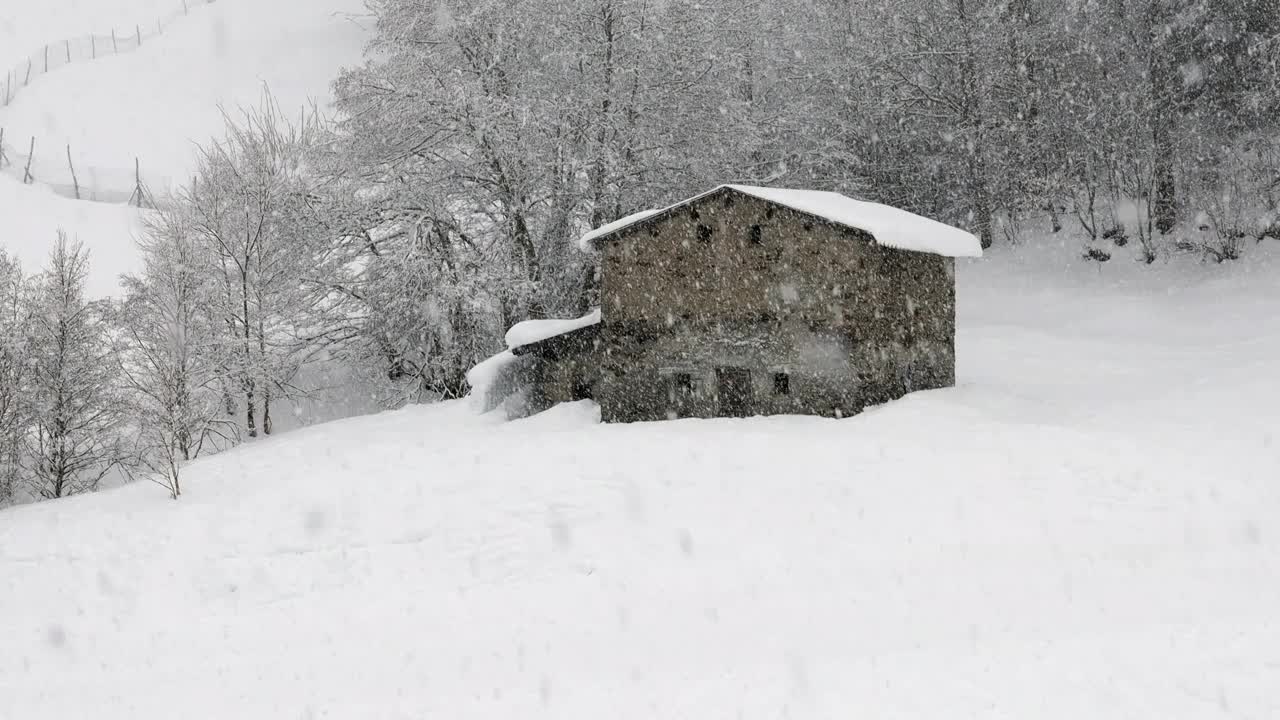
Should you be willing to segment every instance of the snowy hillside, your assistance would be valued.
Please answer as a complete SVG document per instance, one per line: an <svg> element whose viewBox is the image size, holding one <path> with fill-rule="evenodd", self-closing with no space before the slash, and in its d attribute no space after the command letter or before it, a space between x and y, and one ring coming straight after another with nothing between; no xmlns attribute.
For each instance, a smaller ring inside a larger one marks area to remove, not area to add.
<svg viewBox="0 0 1280 720"><path fill-rule="evenodd" d="M5 227L0 230L0 247L12 257L16 257L27 271L34 272L45 266L58 229L63 228L72 239L77 239L90 249L91 272L86 289L91 297L109 296L119 292L118 278L120 274L137 270L136 236L142 229L142 215L133 208L123 205L78 201L60 196L41 185L26 186L0 173L0 218L4 218Z"/></svg>
<svg viewBox="0 0 1280 720"><path fill-rule="evenodd" d="M92 291L97 295L115 292L118 272L137 269L132 243L141 220L135 211L121 207L81 208L20 186L32 137L36 141L32 172L39 186L56 188L63 196L73 196L74 183L80 184L82 197L108 201L102 205L125 203L135 188L135 160L140 161L143 181L157 194L190 178L197 143L207 143L224 130L220 105L234 113L238 107L256 105L268 87L286 113L296 114L313 101L324 111L330 99L329 85L341 67L356 63L369 33L361 22L362 0L218 0L212 4L191 0L189 14L183 14L183 0L54 0L35 2L0 0L0 68L20 74L28 58L37 57L35 75L0 112L9 166L0 171L0 213L21 218L17 228L7 227L0 246L21 258L28 270L38 269L45 261L56 227L63 226L94 252ZM143 46L114 55L101 38L130 36L141 26ZM76 61L41 74L39 66L44 46L52 46L55 66L65 44ZM91 33L99 38L95 60L81 47ZM74 180L67 164L68 145L77 172ZM80 218L104 216L110 220L85 224Z"/></svg>
<svg viewBox="0 0 1280 720"><path fill-rule="evenodd" d="M218 105L234 112L237 107L256 105L267 86L288 114L297 114L311 100L324 107L330 98L328 87L341 67L358 63L368 33L359 23L362 0L222 0L199 8L136 51L64 68L32 84L2 116L14 139L36 134L38 143L60 149L69 143L84 166L120 171L127 187L136 158L141 158L148 183L157 188L189 178L195 146L221 134L224 126Z"/></svg>
<svg viewBox="0 0 1280 720"><path fill-rule="evenodd" d="M0 717L27 718L780 718L1269 718L1280 714L1280 531L1280 389L1274 381L1274 358L1280 355L1280 255L1263 245L1251 265L1082 266L1074 245L993 254L959 269L959 383L845 420L786 418L602 426L588 403L505 425L458 402L331 424L245 447L192 465L180 503L147 485L0 513Z"/></svg>

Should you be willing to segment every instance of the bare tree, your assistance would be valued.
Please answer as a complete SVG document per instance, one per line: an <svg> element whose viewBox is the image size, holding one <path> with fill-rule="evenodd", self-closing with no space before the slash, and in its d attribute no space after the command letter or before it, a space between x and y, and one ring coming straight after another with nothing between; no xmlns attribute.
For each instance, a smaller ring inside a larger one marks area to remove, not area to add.
<svg viewBox="0 0 1280 720"><path fill-rule="evenodd" d="M121 436L124 417L118 388L105 304L86 300L84 290L88 269L88 254L78 242L71 242L61 230L48 266L37 282L32 315L31 392L33 404L33 428L27 439L28 482L38 497L55 498L95 490L102 479L119 463L123 455Z"/></svg>
<svg viewBox="0 0 1280 720"><path fill-rule="evenodd" d="M28 285L19 266L0 250L0 507L15 501L21 485L24 438L31 420L30 373L31 329Z"/></svg>
<svg viewBox="0 0 1280 720"><path fill-rule="evenodd" d="M222 414L216 347L216 322L210 313L213 281L190 221L181 205L160 208L148 221L147 232L139 244L144 262L141 276L125 276L126 297L120 317L116 356L137 436L135 461L148 473L148 478L167 488L175 500L181 495L181 467L207 450L220 449L236 442L236 424Z"/></svg>
<svg viewBox="0 0 1280 720"><path fill-rule="evenodd" d="M331 253L321 237L310 233L306 220L314 197L308 185L306 157L319 126L314 114L304 115L297 124L287 122L268 95L261 106L234 119L227 115L227 137L201 150L197 178L179 199L190 214L190 229L217 287L211 298L220 328L218 350L224 377L238 389L247 437L272 433L272 402L296 392L293 382L305 352L298 342L302 315L311 303L303 283Z"/></svg>

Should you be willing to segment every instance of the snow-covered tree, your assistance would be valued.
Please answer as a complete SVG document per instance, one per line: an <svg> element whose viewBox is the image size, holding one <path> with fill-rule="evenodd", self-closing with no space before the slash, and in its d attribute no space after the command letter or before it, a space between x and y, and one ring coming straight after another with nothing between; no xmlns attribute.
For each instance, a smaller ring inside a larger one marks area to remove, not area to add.
<svg viewBox="0 0 1280 720"><path fill-rule="evenodd" d="M146 234L140 242L143 264L142 273L124 278L127 295L121 308L116 355L135 433L135 459L150 477L169 489L175 500L181 493L181 467L207 450L216 450L236 441L236 425L225 416L219 375L217 322L210 312L215 296L214 278L185 208L175 205L159 209L149 220Z"/></svg>
<svg viewBox="0 0 1280 720"><path fill-rule="evenodd" d="M214 290L208 298L219 328L217 350L219 371L243 416L246 436L272 433L272 401L297 393L293 383L306 352L298 337L311 331L304 326L313 300L304 289L304 279L325 264L329 251L322 237L311 234L310 207L314 200L306 161L319 125L314 114L303 115L296 124L286 120L269 96L259 107L235 119L228 116L226 137L202 149L194 183L179 195L189 227L202 268L210 274Z"/></svg>
<svg viewBox="0 0 1280 720"><path fill-rule="evenodd" d="M21 488L24 437L31 423L30 369L31 329L29 288L19 265L0 250L0 507L15 501Z"/></svg>
<svg viewBox="0 0 1280 720"><path fill-rule="evenodd" d="M47 268L38 279L32 302L32 338L30 354L30 394L32 406L32 427L26 438L27 480L34 494L45 499L92 491L123 458L123 403L118 387L108 321L109 307L103 302L86 300L85 289L89 258L83 247L60 231Z"/></svg>

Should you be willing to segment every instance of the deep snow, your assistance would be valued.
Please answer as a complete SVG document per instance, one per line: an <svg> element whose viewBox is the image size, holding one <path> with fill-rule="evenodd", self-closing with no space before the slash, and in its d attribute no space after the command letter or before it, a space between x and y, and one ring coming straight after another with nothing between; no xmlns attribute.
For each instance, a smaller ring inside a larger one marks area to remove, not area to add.
<svg viewBox="0 0 1280 720"><path fill-rule="evenodd" d="M1119 260L1097 268L1078 262L1079 243L1008 252L959 267L959 388L920 394L851 419L777 418L602 426L586 402L506 425L459 402L328 424L262 442L190 466L181 502L148 485L0 512L0 715L7 718L680 718L1270 718L1280 716L1280 387L1273 360L1280 355L1280 248L1262 248L1246 265L1203 266L1186 259L1149 269Z"/></svg>

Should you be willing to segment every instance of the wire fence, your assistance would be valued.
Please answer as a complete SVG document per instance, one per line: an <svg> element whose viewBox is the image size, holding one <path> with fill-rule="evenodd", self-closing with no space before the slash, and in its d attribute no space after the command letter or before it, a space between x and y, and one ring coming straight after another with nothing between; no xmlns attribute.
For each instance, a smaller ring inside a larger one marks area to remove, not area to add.
<svg viewBox="0 0 1280 720"><path fill-rule="evenodd" d="M142 181L140 161L136 160L133 168L103 168L77 164L72 147L44 147L37 136L20 136L0 126L0 171L29 184L40 183L67 197L105 202L129 202L145 206L151 200ZM109 33L81 36L46 45L6 71L0 89L0 110L12 104L25 89L45 75L64 67L135 51L201 6L212 4L217 0L177 0L171 11L148 25L136 25L126 29L112 29ZM167 179L152 178L162 184L168 184Z"/></svg>

